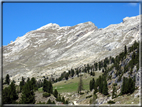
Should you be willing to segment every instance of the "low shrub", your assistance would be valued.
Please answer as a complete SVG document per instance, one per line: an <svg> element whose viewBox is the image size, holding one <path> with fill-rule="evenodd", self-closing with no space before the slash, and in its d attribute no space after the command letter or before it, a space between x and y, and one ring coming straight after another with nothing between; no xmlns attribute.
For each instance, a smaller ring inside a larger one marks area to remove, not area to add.
<svg viewBox="0 0 142 107"><path fill-rule="evenodd" d="M47 92L45 92L44 94L43 92L43 97L49 97L51 94Z"/></svg>
<svg viewBox="0 0 142 107"><path fill-rule="evenodd" d="M114 83L113 86L117 86L117 83Z"/></svg>
<svg viewBox="0 0 142 107"><path fill-rule="evenodd" d="M111 101L106 102L109 104L115 104L115 102L110 100Z"/></svg>

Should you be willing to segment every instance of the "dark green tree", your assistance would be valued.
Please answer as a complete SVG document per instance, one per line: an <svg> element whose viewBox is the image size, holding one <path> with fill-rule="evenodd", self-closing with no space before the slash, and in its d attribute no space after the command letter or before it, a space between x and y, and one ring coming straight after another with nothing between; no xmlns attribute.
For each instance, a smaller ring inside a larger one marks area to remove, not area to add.
<svg viewBox="0 0 142 107"><path fill-rule="evenodd" d="M13 105L18 98L18 95L16 91L16 87L14 81L12 81L10 85L10 100L11 98Z"/></svg>
<svg viewBox="0 0 142 107"><path fill-rule="evenodd" d="M127 54L127 48L125 44L125 59Z"/></svg>
<svg viewBox="0 0 142 107"><path fill-rule="evenodd" d="M22 92L21 99L19 103L24 104L35 104L35 96L32 86L31 88L31 83L29 80L24 86Z"/></svg>
<svg viewBox="0 0 142 107"><path fill-rule="evenodd" d="M59 93L58 96L56 99L56 101L61 101L61 97Z"/></svg>
<svg viewBox="0 0 142 107"><path fill-rule="evenodd" d="M53 104L55 104L54 100L52 103Z"/></svg>
<svg viewBox="0 0 142 107"><path fill-rule="evenodd" d="M18 96L16 92L16 87L14 82L12 81L10 85L11 86L9 86L4 89L3 90L3 94L2 92L3 98L2 102L3 100L3 104L15 104L17 99L18 99Z"/></svg>
<svg viewBox="0 0 142 107"><path fill-rule="evenodd" d="M38 82L36 80L33 76L31 79L31 85L34 90L38 90L36 83Z"/></svg>
<svg viewBox="0 0 142 107"><path fill-rule="evenodd" d="M80 78L78 86L78 93L82 92L80 91L83 90L83 86L82 75L80 75Z"/></svg>
<svg viewBox="0 0 142 107"><path fill-rule="evenodd" d="M102 93L105 95L108 95L108 90L106 78L104 81Z"/></svg>
<svg viewBox="0 0 142 107"><path fill-rule="evenodd" d="M68 100L66 100L65 104L68 104Z"/></svg>
<svg viewBox="0 0 142 107"><path fill-rule="evenodd" d="M5 83L9 85L10 81L9 73L8 75L7 73Z"/></svg>
<svg viewBox="0 0 142 107"><path fill-rule="evenodd" d="M130 77L129 79L125 77L123 77L123 81L121 89L121 94L123 95L124 94L128 94L128 93L132 94L134 92L135 88L135 81Z"/></svg>
<svg viewBox="0 0 142 107"><path fill-rule="evenodd" d="M99 70L101 70L101 62L99 62Z"/></svg>
<svg viewBox="0 0 142 107"><path fill-rule="evenodd" d="M104 73L104 69L102 69L103 74Z"/></svg>
<svg viewBox="0 0 142 107"><path fill-rule="evenodd" d="M11 104L12 102L10 98L10 89L11 88L7 87L3 89L2 96L3 99L2 100L3 104Z"/></svg>
<svg viewBox="0 0 142 107"><path fill-rule="evenodd" d="M69 74L70 73L66 73L65 75L65 79L68 80Z"/></svg>
<svg viewBox="0 0 142 107"><path fill-rule="evenodd" d="M20 83L20 92L22 92L23 87L25 83L25 79L22 77L22 81Z"/></svg>
<svg viewBox="0 0 142 107"><path fill-rule="evenodd" d="M47 102L47 104L52 104L51 100L49 99Z"/></svg>
<svg viewBox="0 0 142 107"><path fill-rule="evenodd" d="M55 88L53 95L57 98L58 96L58 92Z"/></svg>
<svg viewBox="0 0 142 107"><path fill-rule="evenodd" d="M98 64L98 63L95 63L95 69L97 72Z"/></svg>
<svg viewBox="0 0 142 107"><path fill-rule="evenodd" d="M135 83L132 78L129 78L128 83L128 87L129 91L127 91L131 94L134 92L135 88Z"/></svg>
<svg viewBox="0 0 142 107"><path fill-rule="evenodd" d="M95 76L95 72L92 72L92 76Z"/></svg>
<svg viewBox="0 0 142 107"><path fill-rule="evenodd" d="M125 94L125 86L126 82L125 81L125 77L123 77L123 82L121 88L121 94Z"/></svg>
<svg viewBox="0 0 142 107"><path fill-rule="evenodd" d="M62 99L63 104L65 104L65 98L63 96Z"/></svg>
<svg viewBox="0 0 142 107"><path fill-rule="evenodd" d="M93 88L94 89L96 93L97 91L97 82L96 84L94 77L91 81L90 79L90 90L91 92Z"/></svg>
<svg viewBox="0 0 142 107"><path fill-rule="evenodd" d="M30 80L29 76L27 79L27 82L31 81Z"/></svg>
<svg viewBox="0 0 142 107"><path fill-rule="evenodd" d="M97 93L98 89L97 91L97 84L95 83L94 89L94 93Z"/></svg>
<svg viewBox="0 0 142 107"><path fill-rule="evenodd" d="M78 68L76 71L76 75L78 76L79 72Z"/></svg>
<svg viewBox="0 0 142 107"><path fill-rule="evenodd" d="M94 90L95 86L95 81L93 77L92 82L92 87Z"/></svg>
<svg viewBox="0 0 142 107"><path fill-rule="evenodd" d="M90 80L90 85L89 83L90 89L91 92L93 88L92 84L92 80Z"/></svg>
<svg viewBox="0 0 142 107"><path fill-rule="evenodd" d="M71 77L75 76L74 75L74 69L71 69Z"/></svg>
<svg viewBox="0 0 142 107"><path fill-rule="evenodd" d="M112 99L116 97L116 88L117 87L113 86L112 98Z"/></svg>
<svg viewBox="0 0 142 107"><path fill-rule="evenodd" d="M99 88L99 92L102 93L103 85L102 75L101 77L100 75L98 80L99 84L98 82Z"/></svg>
<svg viewBox="0 0 142 107"><path fill-rule="evenodd" d="M48 87L49 91L47 92L52 93L53 93L53 87L51 82L50 80L48 84L50 85Z"/></svg>
<svg viewBox="0 0 142 107"><path fill-rule="evenodd" d="M45 92L49 92L49 82L45 79L44 78L43 85L43 91Z"/></svg>

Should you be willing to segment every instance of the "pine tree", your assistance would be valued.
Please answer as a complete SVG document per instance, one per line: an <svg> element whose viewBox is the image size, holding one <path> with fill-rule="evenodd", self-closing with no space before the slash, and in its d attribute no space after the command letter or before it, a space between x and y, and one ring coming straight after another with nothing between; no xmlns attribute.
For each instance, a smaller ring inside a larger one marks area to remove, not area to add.
<svg viewBox="0 0 142 107"><path fill-rule="evenodd" d="M59 101L61 101L61 97L59 93L58 96L56 100Z"/></svg>
<svg viewBox="0 0 142 107"><path fill-rule="evenodd" d="M22 77L22 81L20 83L20 92L22 92L23 87L25 83L25 79Z"/></svg>
<svg viewBox="0 0 142 107"><path fill-rule="evenodd" d="M31 79L31 85L34 90L37 90L36 81L36 80L33 76Z"/></svg>
<svg viewBox="0 0 142 107"><path fill-rule="evenodd" d="M99 62L99 70L101 70L101 62Z"/></svg>
<svg viewBox="0 0 142 107"><path fill-rule="evenodd" d="M128 94L128 93L132 94L134 92L135 88L135 84L134 79L133 81L131 77L128 78L130 79L123 77L123 81L121 89L121 94L123 95L124 94Z"/></svg>
<svg viewBox="0 0 142 107"><path fill-rule="evenodd" d="M103 74L104 73L104 69L102 69Z"/></svg>
<svg viewBox="0 0 142 107"><path fill-rule="evenodd" d="M10 98L10 87L7 87L3 89L2 96L3 99L2 100L3 104L11 104L12 102Z"/></svg>
<svg viewBox="0 0 142 107"><path fill-rule="evenodd" d="M69 74L70 73L66 73L65 75L65 79L68 80Z"/></svg>
<svg viewBox="0 0 142 107"><path fill-rule="evenodd" d="M125 77L123 77L123 81L121 89L121 94L123 95L125 92Z"/></svg>
<svg viewBox="0 0 142 107"><path fill-rule="evenodd" d="M127 48L125 44L125 59L127 54Z"/></svg>
<svg viewBox="0 0 142 107"><path fill-rule="evenodd" d="M50 80L48 84L50 85L48 85L49 91L49 93L53 93L53 87L51 82Z"/></svg>
<svg viewBox="0 0 142 107"><path fill-rule="evenodd" d="M98 89L97 91L97 84L95 83L94 89L94 93L97 93Z"/></svg>
<svg viewBox="0 0 142 107"><path fill-rule="evenodd" d="M92 80L90 80L90 85L89 83L90 89L91 92L93 88L92 85Z"/></svg>
<svg viewBox="0 0 142 107"><path fill-rule="evenodd" d="M90 77L92 75L92 71L91 70Z"/></svg>
<svg viewBox="0 0 142 107"><path fill-rule="evenodd" d="M116 97L116 88L117 87L113 86L112 98L112 99Z"/></svg>
<svg viewBox="0 0 142 107"><path fill-rule="evenodd" d="M15 104L17 99L18 99L18 94L17 96L16 90L15 83L12 81L9 87L7 87L4 89L3 90L2 97L3 95L3 101L2 99L3 103L4 104Z"/></svg>
<svg viewBox="0 0 142 107"><path fill-rule="evenodd" d="M71 77L75 76L74 75L74 71L75 70L71 69Z"/></svg>
<svg viewBox="0 0 142 107"><path fill-rule="evenodd" d="M65 104L68 104L68 100L66 100Z"/></svg>
<svg viewBox="0 0 142 107"><path fill-rule="evenodd" d="M12 81L12 83L10 85L10 100L11 98L13 105L15 102L18 98L17 92L16 91L16 87L14 81Z"/></svg>
<svg viewBox="0 0 142 107"><path fill-rule="evenodd" d="M129 92L130 93L132 94L134 92L135 88L135 82L131 79L133 78L129 78L128 86Z"/></svg>
<svg viewBox="0 0 142 107"><path fill-rule="evenodd" d="M29 80L24 86L22 92L22 94L20 102L22 104L34 104L35 102L35 95L33 90L31 86L30 87L31 84Z"/></svg>
<svg viewBox="0 0 142 107"><path fill-rule="evenodd" d="M47 104L52 104L50 98L47 102Z"/></svg>
<svg viewBox="0 0 142 107"><path fill-rule="evenodd" d="M9 85L10 81L9 74L7 74L6 77L5 83Z"/></svg>
<svg viewBox="0 0 142 107"><path fill-rule="evenodd" d="M62 99L63 104L65 104L65 98L63 96Z"/></svg>
<svg viewBox="0 0 142 107"><path fill-rule="evenodd" d="M100 82L98 83L99 87L99 92L102 93L103 85L103 81L101 76L100 75L98 81Z"/></svg>
<svg viewBox="0 0 142 107"><path fill-rule="evenodd" d="M52 103L53 104L55 104L54 100Z"/></svg>
<svg viewBox="0 0 142 107"><path fill-rule="evenodd" d="M95 65L95 69L97 72L97 67L98 67L96 62Z"/></svg>
<svg viewBox="0 0 142 107"><path fill-rule="evenodd" d="M58 92L55 88L53 95L54 93L54 95L57 99L58 95Z"/></svg>
<svg viewBox="0 0 142 107"><path fill-rule="evenodd" d="M49 88L48 85L49 85L47 80L45 79L44 78L43 85L43 91L45 92L49 92Z"/></svg>
<svg viewBox="0 0 142 107"><path fill-rule="evenodd" d="M78 86L78 93L82 92L80 91L83 90L83 86L82 75L80 75L80 80Z"/></svg>
<svg viewBox="0 0 142 107"><path fill-rule="evenodd" d="M27 79L27 82L31 81L30 80L29 76Z"/></svg>
<svg viewBox="0 0 142 107"><path fill-rule="evenodd" d="M95 72L92 72L92 76L95 76Z"/></svg>
<svg viewBox="0 0 142 107"><path fill-rule="evenodd" d="M76 75L78 76L79 72L78 68L76 71Z"/></svg>
<svg viewBox="0 0 142 107"><path fill-rule="evenodd" d="M104 81L102 93L105 95L108 95L108 90L106 78Z"/></svg>
<svg viewBox="0 0 142 107"><path fill-rule="evenodd" d="M96 88L95 87L95 81L93 77L92 82L92 89Z"/></svg>

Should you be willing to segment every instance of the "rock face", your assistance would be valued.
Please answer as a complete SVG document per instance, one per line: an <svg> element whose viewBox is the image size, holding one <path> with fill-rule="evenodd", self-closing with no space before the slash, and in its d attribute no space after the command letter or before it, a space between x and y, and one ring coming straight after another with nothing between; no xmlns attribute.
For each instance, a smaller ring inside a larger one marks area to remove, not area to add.
<svg viewBox="0 0 142 107"><path fill-rule="evenodd" d="M13 42L3 47L3 76L5 77L7 73L10 74L11 78L18 82L22 77L31 77L33 76L37 78L42 78L42 76L48 76L52 75L57 76L62 72L68 70L72 68L78 67L87 63L92 63L90 62L98 61L105 58L105 57L114 56L121 52L124 48L125 45L130 46L135 40L138 41L140 37L139 35L140 31L139 32L140 20L140 15L135 17L130 17L124 18L122 23L109 25L109 26L103 29L99 29L91 22L81 23L75 26L71 26L61 27L59 25L50 23L36 30L28 32L23 36L18 38Z"/></svg>

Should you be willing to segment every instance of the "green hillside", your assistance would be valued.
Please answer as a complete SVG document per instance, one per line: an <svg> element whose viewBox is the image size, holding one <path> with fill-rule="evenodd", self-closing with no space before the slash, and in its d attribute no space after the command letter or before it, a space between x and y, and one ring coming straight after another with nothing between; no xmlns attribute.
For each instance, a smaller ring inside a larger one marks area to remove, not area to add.
<svg viewBox="0 0 142 107"><path fill-rule="evenodd" d="M74 77L73 79L65 80L58 82L53 84L53 89L57 89L59 93L66 92L77 92L78 85L79 81L79 77ZM83 75L83 79L82 77L83 83L83 87L85 90L89 90L89 83L92 78L96 79L97 77L98 79L99 75L102 75L102 72L95 72L95 76L90 76L89 74L85 73Z"/></svg>

